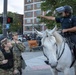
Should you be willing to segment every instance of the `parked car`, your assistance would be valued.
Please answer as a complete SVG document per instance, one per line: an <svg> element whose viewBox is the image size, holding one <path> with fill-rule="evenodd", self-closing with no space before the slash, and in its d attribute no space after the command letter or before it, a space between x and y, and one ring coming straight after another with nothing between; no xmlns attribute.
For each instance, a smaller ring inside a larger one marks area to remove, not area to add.
<svg viewBox="0 0 76 75"><path fill-rule="evenodd" d="M18 35L18 40L23 42L26 41L26 38L21 35Z"/></svg>
<svg viewBox="0 0 76 75"><path fill-rule="evenodd" d="M22 41L22 35L18 35L18 40L21 41Z"/></svg>

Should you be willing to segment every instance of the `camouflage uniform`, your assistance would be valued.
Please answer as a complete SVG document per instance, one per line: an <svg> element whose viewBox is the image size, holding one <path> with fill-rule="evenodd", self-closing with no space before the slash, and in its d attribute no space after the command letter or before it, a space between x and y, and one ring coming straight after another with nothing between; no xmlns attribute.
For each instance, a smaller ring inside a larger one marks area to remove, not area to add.
<svg viewBox="0 0 76 75"><path fill-rule="evenodd" d="M15 52L17 56L18 69L21 69L22 67L22 58L21 53L24 52L25 48L24 44L22 42L18 41L18 43L16 43L12 40L13 49Z"/></svg>
<svg viewBox="0 0 76 75"><path fill-rule="evenodd" d="M14 66L10 69L5 70L0 68L0 75L13 75L13 72L16 68L17 70L18 65L17 62L17 58L15 52L13 50L13 54ZM0 65L2 65L2 61L6 59L5 58L1 50L0 51ZM6 51L9 52L10 52L10 50Z"/></svg>

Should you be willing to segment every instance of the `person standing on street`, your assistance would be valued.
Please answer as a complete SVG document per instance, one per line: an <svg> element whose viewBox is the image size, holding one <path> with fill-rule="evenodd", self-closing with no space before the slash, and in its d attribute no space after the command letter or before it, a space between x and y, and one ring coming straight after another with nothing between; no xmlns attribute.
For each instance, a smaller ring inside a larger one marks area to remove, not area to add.
<svg viewBox="0 0 76 75"><path fill-rule="evenodd" d="M18 40L18 33L16 32L12 32L12 40L13 50L14 50L16 54L18 59L17 58L18 62L18 70L20 71L20 75L22 75L22 68L26 66L26 65L21 54L21 53L25 51L25 46L22 42ZM22 67L22 65L23 65L23 66Z"/></svg>

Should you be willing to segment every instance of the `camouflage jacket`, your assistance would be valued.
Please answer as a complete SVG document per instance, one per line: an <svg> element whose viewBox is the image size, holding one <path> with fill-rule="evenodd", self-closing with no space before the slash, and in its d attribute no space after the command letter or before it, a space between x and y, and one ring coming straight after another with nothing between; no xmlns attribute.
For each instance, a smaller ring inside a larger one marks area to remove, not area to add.
<svg viewBox="0 0 76 75"><path fill-rule="evenodd" d="M14 64L13 68L16 69L17 69L18 66L16 53L13 51L11 52L13 52L13 56ZM4 60L5 60L4 54L3 54L1 50L0 51L0 65L4 64L1 62ZM9 51L10 53L10 50Z"/></svg>
<svg viewBox="0 0 76 75"><path fill-rule="evenodd" d="M17 43L16 43L12 40L13 49L18 56L21 56L21 53L25 51L25 45L21 42L20 41Z"/></svg>

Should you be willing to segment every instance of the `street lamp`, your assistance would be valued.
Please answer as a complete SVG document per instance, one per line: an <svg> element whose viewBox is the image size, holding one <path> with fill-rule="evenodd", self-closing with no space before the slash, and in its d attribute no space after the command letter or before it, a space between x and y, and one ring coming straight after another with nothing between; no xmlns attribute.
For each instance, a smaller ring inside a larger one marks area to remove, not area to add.
<svg viewBox="0 0 76 75"><path fill-rule="evenodd" d="M7 20L7 0L4 0L4 6L3 11L4 9L3 14L3 22L2 29L3 35L7 37L7 32L6 28Z"/></svg>

